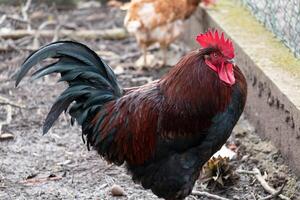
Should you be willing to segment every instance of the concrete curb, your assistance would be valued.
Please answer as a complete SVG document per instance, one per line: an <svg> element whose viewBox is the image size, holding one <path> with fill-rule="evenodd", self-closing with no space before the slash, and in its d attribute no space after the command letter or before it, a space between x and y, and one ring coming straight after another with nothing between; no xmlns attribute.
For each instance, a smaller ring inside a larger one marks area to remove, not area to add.
<svg viewBox="0 0 300 200"><path fill-rule="evenodd" d="M256 128L259 135L272 141L281 152L292 169L300 176L300 77L300 61L294 58L293 54L255 19L250 13L235 1L231 0L222 0L215 8L206 11L199 8L195 14L189 21L189 29L183 37L190 47L196 47L195 38L198 33L206 31L210 27L216 28L223 31L234 41L236 53L236 62L246 76L248 84L248 97L245 112L246 116Z"/></svg>

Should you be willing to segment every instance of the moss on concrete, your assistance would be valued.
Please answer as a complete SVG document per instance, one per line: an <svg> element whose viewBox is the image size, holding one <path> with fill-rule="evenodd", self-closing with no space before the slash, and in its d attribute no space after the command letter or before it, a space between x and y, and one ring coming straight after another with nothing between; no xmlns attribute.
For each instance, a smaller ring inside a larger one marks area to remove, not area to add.
<svg viewBox="0 0 300 200"><path fill-rule="evenodd" d="M221 25L221 26L226 32L229 31L231 36L245 51L249 55L253 61L259 65L263 68L270 68L268 67L278 68L282 69L290 73L300 79L300 60L296 59L290 50L281 42L269 31L261 24L255 19L247 9L243 7L239 1L235 0L220 0L215 8L208 11L211 16L216 19L217 23Z"/></svg>

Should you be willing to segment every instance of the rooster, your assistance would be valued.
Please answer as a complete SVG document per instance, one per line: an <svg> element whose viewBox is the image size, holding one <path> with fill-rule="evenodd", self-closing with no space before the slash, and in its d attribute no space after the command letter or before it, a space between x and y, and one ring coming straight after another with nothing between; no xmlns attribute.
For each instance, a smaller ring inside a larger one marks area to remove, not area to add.
<svg viewBox="0 0 300 200"><path fill-rule="evenodd" d="M16 87L30 69L40 61L50 57L59 59L57 61L34 72L33 77L38 78L53 73L61 73L60 81L68 82L68 87L57 99L46 118L43 128L43 134L47 133L62 112L68 110L73 125L74 119L82 128L82 133L87 143L88 149L92 146L104 159L117 165L125 163L132 176L133 180L142 184L145 189L151 189L154 194L168 200L183 199L190 194L203 165L226 141L244 109L247 91L245 78L239 68L231 62L234 57L234 48L232 42L217 31L211 31L198 35L196 39L202 48L192 51L186 55L165 75L160 79L138 87L125 89L121 88L112 69L93 51L81 43L66 41L55 42L45 46L30 55L24 62L16 77Z"/></svg>
<svg viewBox="0 0 300 200"><path fill-rule="evenodd" d="M170 44L178 37L179 37L184 30L184 21L191 16L196 9L201 0L176 0L178 1L170 0L132 0L129 6L126 16L124 20L124 25L128 31L130 33L134 35L139 45L143 50L144 65L147 65L147 58L146 53L149 46L155 43L159 43L163 53L163 60L162 65L166 65L167 53L167 49ZM210 5L215 3L215 0L202 0L205 5Z"/></svg>

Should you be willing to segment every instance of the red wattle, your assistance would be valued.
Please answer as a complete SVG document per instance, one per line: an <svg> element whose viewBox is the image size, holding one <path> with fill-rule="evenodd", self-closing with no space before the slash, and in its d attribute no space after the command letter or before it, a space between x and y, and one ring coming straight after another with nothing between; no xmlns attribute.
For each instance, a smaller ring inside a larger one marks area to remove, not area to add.
<svg viewBox="0 0 300 200"><path fill-rule="evenodd" d="M223 62L222 65L218 73L220 79L226 83L230 85L233 85L235 83L235 79L233 69L233 64L229 63L224 64Z"/></svg>
<svg viewBox="0 0 300 200"><path fill-rule="evenodd" d="M217 67L210 62L209 60L205 60L205 62L208 66L210 68L214 71L217 72L220 79L227 84L232 85L235 83L235 79L233 69L233 64L229 63L224 64L224 61L221 66L222 67Z"/></svg>

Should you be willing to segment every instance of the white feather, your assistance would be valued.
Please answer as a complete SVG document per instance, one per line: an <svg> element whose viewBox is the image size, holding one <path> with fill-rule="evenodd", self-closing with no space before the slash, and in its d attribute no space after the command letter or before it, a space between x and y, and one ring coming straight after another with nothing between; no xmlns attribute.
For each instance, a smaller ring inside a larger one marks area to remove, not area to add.
<svg viewBox="0 0 300 200"><path fill-rule="evenodd" d="M151 21L156 19L155 18L158 16L155 12L155 8L153 4L154 3L145 3L141 8L138 13L139 17L143 24L146 28L150 28L150 27L152 23Z"/></svg>
<svg viewBox="0 0 300 200"><path fill-rule="evenodd" d="M129 33L134 33L138 31L141 26L141 23L140 22L135 20L136 21L129 21L126 25L126 27Z"/></svg>

